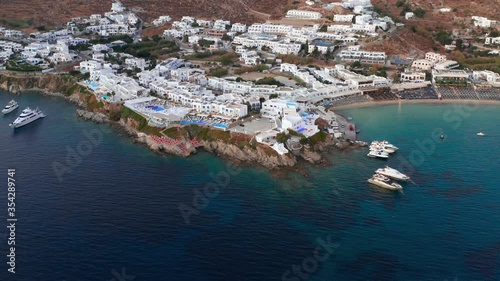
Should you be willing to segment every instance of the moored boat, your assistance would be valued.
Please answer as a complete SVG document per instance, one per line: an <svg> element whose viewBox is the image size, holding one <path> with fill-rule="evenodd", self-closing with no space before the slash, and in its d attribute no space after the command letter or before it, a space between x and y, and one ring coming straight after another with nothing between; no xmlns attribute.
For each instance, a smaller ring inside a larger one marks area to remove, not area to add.
<svg viewBox="0 0 500 281"><path fill-rule="evenodd" d="M24 126L41 118L45 117L45 115L37 108L33 110L28 107L24 109L19 117L15 119L15 121L9 125L10 127L14 128L18 128Z"/></svg>
<svg viewBox="0 0 500 281"><path fill-rule="evenodd" d="M391 168L388 166L384 167L386 168L381 168L376 170L375 172L384 176L397 180L406 181L411 180L409 179L411 178L395 169Z"/></svg>
<svg viewBox="0 0 500 281"><path fill-rule="evenodd" d="M395 150L393 147L382 144L371 144L370 146L370 150L381 150L387 153L392 153L396 152L396 148Z"/></svg>
<svg viewBox="0 0 500 281"><path fill-rule="evenodd" d="M384 149L390 150L394 152L398 150L399 148L388 142L384 140L385 141L374 141L370 144L376 146L380 146L384 147Z"/></svg>
<svg viewBox="0 0 500 281"><path fill-rule="evenodd" d="M402 190L403 188L400 184L393 182L387 182L380 179L375 176L369 179L368 178L368 182L374 185L390 190Z"/></svg>
<svg viewBox="0 0 500 281"><path fill-rule="evenodd" d="M370 150L370 151L367 155L368 157L377 158L385 159L389 158L389 154L381 150Z"/></svg>
<svg viewBox="0 0 500 281"><path fill-rule="evenodd" d="M12 100L4 107L4 109L2 111L3 114L7 114L13 111L19 107L18 103L16 101Z"/></svg>

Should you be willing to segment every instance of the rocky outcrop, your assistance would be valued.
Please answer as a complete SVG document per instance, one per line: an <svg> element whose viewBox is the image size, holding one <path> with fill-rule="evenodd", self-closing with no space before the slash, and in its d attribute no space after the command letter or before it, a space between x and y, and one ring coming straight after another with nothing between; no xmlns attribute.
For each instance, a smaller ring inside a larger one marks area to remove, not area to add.
<svg viewBox="0 0 500 281"><path fill-rule="evenodd" d="M106 123L110 122L110 120L108 116L102 113L98 112L92 112L80 109L77 109L76 112L77 116L85 120L90 121L97 123Z"/></svg>
<svg viewBox="0 0 500 281"><path fill-rule="evenodd" d="M280 167L292 167L297 163L297 159L291 154L280 155L267 149L260 145L255 148L241 148L233 144L220 141L210 141L212 142L205 141L203 144L203 149L209 152L211 152L231 161L238 163L257 163L267 168L272 169Z"/></svg>
<svg viewBox="0 0 500 281"><path fill-rule="evenodd" d="M84 87L79 85L70 77L64 77L56 75L47 74L43 75L21 75L23 74L12 75L0 74L0 89L3 90L18 94L27 91L36 91L45 95L63 98L81 107L86 107L86 103L82 96L89 92Z"/></svg>

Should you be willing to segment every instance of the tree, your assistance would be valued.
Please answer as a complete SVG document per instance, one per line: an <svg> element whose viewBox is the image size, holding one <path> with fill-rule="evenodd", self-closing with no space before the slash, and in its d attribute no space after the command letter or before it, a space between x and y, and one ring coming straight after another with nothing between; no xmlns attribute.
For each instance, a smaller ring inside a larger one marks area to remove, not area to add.
<svg viewBox="0 0 500 281"><path fill-rule="evenodd" d="M321 32L327 32L327 25L325 25L321 26L322 27L318 30Z"/></svg>
<svg viewBox="0 0 500 281"><path fill-rule="evenodd" d="M399 0L396 2L396 6L398 7L402 7L405 3L405 1L403 0Z"/></svg>
<svg viewBox="0 0 500 281"><path fill-rule="evenodd" d="M138 52L137 53L137 57L144 58L149 58L151 55L152 54L148 51L142 50Z"/></svg>
<svg viewBox="0 0 500 281"><path fill-rule="evenodd" d="M198 44L202 47L210 47L210 45L212 45L216 42L212 40L200 39L198 42Z"/></svg>
<svg viewBox="0 0 500 281"><path fill-rule="evenodd" d="M351 69L354 68L358 68L362 67L361 63L358 61L356 61L351 64Z"/></svg>
<svg viewBox="0 0 500 281"><path fill-rule="evenodd" d="M220 58L220 62L224 65L229 65L233 63L233 61L230 57L226 55L227 56L223 56Z"/></svg>
<svg viewBox="0 0 500 281"><path fill-rule="evenodd" d="M446 45L451 43L452 41L452 40L449 33L445 31L440 31L435 35L435 39L442 45Z"/></svg>
<svg viewBox="0 0 500 281"><path fill-rule="evenodd" d="M226 68L222 67L215 67L217 68L212 68L208 74L209 76L220 77L226 76L228 74L228 70Z"/></svg>
<svg viewBox="0 0 500 281"><path fill-rule="evenodd" d="M497 30L493 30L489 33L489 37L498 37L500 36L500 32Z"/></svg>
<svg viewBox="0 0 500 281"><path fill-rule="evenodd" d="M317 57L318 57L320 53L318 48L316 45L311 53L311 56L316 58Z"/></svg>
<svg viewBox="0 0 500 281"><path fill-rule="evenodd" d="M149 67L148 69L151 70L155 68L157 64L157 59L155 58L153 58L150 60Z"/></svg>
<svg viewBox="0 0 500 281"><path fill-rule="evenodd" d="M414 12L415 16L422 18L425 16L426 12L427 11L421 8L417 8Z"/></svg>
<svg viewBox="0 0 500 281"><path fill-rule="evenodd" d="M273 77L265 77L260 79L255 82L256 85L269 85L284 86L284 84L283 84L277 80Z"/></svg>
<svg viewBox="0 0 500 281"><path fill-rule="evenodd" d="M154 42L159 42L161 39L162 38L158 35L154 35L153 34L152 39Z"/></svg>
<svg viewBox="0 0 500 281"><path fill-rule="evenodd" d="M309 49L309 45L307 40L306 43L301 45L301 47L300 51L305 51L307 53Z"/></svg>
<svg viewBox="0 0 500 281"><path fill-rule="evenodd" d="M463 40L461 39L457 39L455 44L457 49L459 50L463 50Z"/></svg>

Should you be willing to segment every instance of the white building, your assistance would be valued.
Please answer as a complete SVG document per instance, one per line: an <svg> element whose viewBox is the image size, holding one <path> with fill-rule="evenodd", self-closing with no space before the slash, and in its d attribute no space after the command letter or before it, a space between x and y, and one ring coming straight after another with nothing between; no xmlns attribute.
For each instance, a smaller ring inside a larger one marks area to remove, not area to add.
<svg viewBox="0 0 500 281"><path fill-rule="evenodd" d="M469 75L466 71L462 70L443 70L433 69L432 71L432 75L433 83L438 82L465 82L469 79Z"/></svg>
<svg viewBox="0 0 500 281"><path fill-rule="evenodd" d="M158 26L162 25L172 20L173 19L169 16L160 16L159 18L154 20L152 23L153 25Z"/></svg>
<svg viewBox="0 0 500 281"><path fill-rule="evenodd" d="M353 14L345 15L335 14L334 17L334 22L347 22L351 23L354 17L354 15Z"/></svg>
<svg viewBox="0 0 500 281"><path fill-rule="evenodd" d="M488 18L476 16L472 16L472 20L473 20L475 26L477 27L488 28L492 26L492 25L496 23L496 21L487 19Z"/></svg>
<svg viewBox="0 0 500 281"><path fill-rule="evenodd" d="M407 12L405 15L405 19L408 20L414 17L414 13L412 12Z"/></svg>
<svg viewBox="0 0 500 281"><path fill-rule="evenodd" d="M363 25L368 24L370 24L372 21L372 16L370 15L359 15L355 17L355 24Z"/></svg>
<svg viewBox="0 0 500 281"><path fill-rule="evenodd" d="M117 1L113 3L112 4L111 11L114 13L120 13L125 11L125 8L121 2Z"/></svg>
<svg viewBox="0 0 500 281"><path fill-rule="evenodd" d="M430 71L433 67L435 62L425 59L414 60L411 66L412 69L420 71Z"/></svg>
<svg viewBox="0 0 500 281"><path fill-rule="evenodd" d="M263 117L268 118L272 118L280 116L284 116L283 111L286 108L291 108L298 109L298 105L297 103L286 100L278 99L270 99L262 103L262 105L261 112Z"/></svg>
<svg viewBox="0 0 500 281"><path fill-rule="evenodd" d="M426 52L425 58L426 60L431 61L435 63L443 62L447 60L447 59L446 55L443 55L432 52L428 52L427 54Z"/></svg>
<svg viewBox="0 0 500 281"><path fill-rule="evenodd" d="M442 62L437 63L434 65L434 69L441 70L449 70L457 68L461 65L458 64L458 62L451 60L447 60Z"/></svg>
<svg viewBox="0 0 500 281"><path fill-rule="evenodd" d="M256 51L246 51L248 52L244 52L241 54L240 61L243 61L245 65L255 65L259 64L260 57L259 56Z"/></svg>
<svg viewBox="0 0 500 281"><path fill-rule="evenodd" d="M481 71L473 71L473 73L472 75L475 80L483 80L489 84L494 87L500 87L500 75L497 73L491 71L485 70Z"/></svg>
<svg viewBox="0 0 500 281"><path fill-rule="evenodd" d="M308 45L308 53L312 53L316 48L321 54L325 54L329 52L329 51L333 51L334 46L332 43L324 42L314 42Z"/></svg>
<svg viewBox="0 0 500 281"><path fill-rule="evenodd" d="M55 53L47 59L51 62L57 64L64 63L72 61L72 57L69 53L65 53L59 52L60 53Z"/></svg>
<svg viewBox="0 0 500 281"><path fill-rule="evenodd" d="M372 5L370 0L342 0L343 3L344 1L344 7L353 8L356 6L369 7L373 6Z"/></svg>
<svg viewBox="0 0 500 281"><path fill-rule="evenodd" d="M405 82L424 82L426 77L426 74L423 72L402 72L400 76L400 81Z"/></svg>
<svg viewBox="0 0 500 281"><path fill-rule="evenodd" d="M109 49L109 47L107 45L103 44L96 44L92 46L92 51L95 52L100 52L105 51L106 53Z"/></svg>
<svg viewBox="0 0 500 281"><path fill-rule="evenodd" d="M385 52L377 52L359 51L355 51L343 50L337 55L344 61L358 61L371 64L385 64L386 56Z"/></svg>
<svg viewBox="0 0 500 281"><path fill-rule="evenodd" d="M486 37L485 40L485 45L494 45L499 44L500 46L500 37Z"/></svg>
<svg viewBox="0 0 500 281"><path fill-rule="evenodd" d="M322 14L318 12L303 10L289 10L286 15L287 18L305 19L312 20L316 20L321 18L322 16Z"/></svg>
<svg viewBox="0 0 500 281"><path fill-rule="evenodd" d="M125 61L125 65L130 68L137 68L141 69L141 71L145 69L147 65L147 64L144 58L138 58L132 57L134 58L126 58Z"/></svg>
<svg viewBox="0 0 500 281"><path fill-rule="evenodd" d="M238 32L243 33L247 32L247 26L246 24L238 23L234 23L231 27L231 32Z"/></svg>
<svg viewBox="0 0 500 281"><path fill-rule="evenodd" d="M230 21L221 20L217 20L214 22L213 29L220 30L226 30L226 27L232 24L231 23Z"/></svg>

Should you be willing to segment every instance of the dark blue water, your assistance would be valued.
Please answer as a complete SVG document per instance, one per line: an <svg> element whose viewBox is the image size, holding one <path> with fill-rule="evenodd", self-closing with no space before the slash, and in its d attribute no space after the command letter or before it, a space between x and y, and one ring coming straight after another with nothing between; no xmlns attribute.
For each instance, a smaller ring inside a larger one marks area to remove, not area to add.
<svg viewBox="0 0 500 281"><path fill-rule="evenodd" d="M22 108L0 120L0 175L7 181L7 169L16 168L16 274L7 273L7 187L5 183L0 194L0 247L1 260L0 275L2 280L347 280L500 280L500 203L499 170L500 107L493 105L459 111L456 105L395 105L345 110L345 114L352 116L362 130L360 137L367 140L387 139L401 148L390 160L389 164L409 172L417 185L407 184L402 194L381 190L365 182L374 170L384 165L384 161L366 158L367 149L331 154L332 167L308 168L309 179L290 173L287 179L278 179L262 168L227 169L226 162L204 152L188 159L158 156L108 127L78 120L73 106L59 99L30 94L19 96L0 93L0 104L4 105L14 96ZM25 106L40 107L48 117L15 131L7 126ZM445 141L432 141L433 130L444 131ZM94 146L85 135L86 131L101 136ZM208 184L210 198L201 201L199 195ZM76 159L67 156L78 151L83 152ZM219 177L219 193L213 193L216 181ZM474 135L480 130L488 134L481 138ZM183 206L188 223L178 207Z"/></svg>

